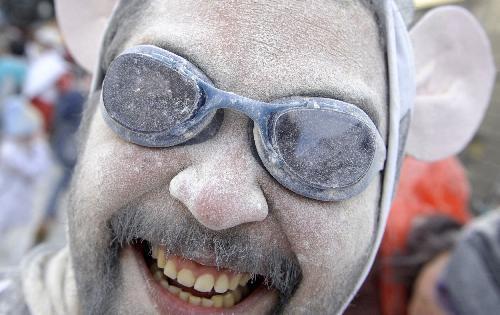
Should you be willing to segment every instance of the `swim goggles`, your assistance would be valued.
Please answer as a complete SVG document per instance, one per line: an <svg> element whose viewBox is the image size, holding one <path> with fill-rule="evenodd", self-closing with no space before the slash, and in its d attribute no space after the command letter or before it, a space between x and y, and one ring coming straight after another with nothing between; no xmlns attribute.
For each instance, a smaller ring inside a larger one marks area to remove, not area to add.
<svg viewBox="0 0 500 315"><path fill-rule="evenodd" d="M103 116L109 127L125 140L146 147L169 147L186 144L210 126L219 109L235 110L249 117L254 123L254 141L259 156L267 171L283 186L300 195L322 201L338 201L348 199L362 192L383 167L386 155L385 144L375 125L368 115L357 106L339 100L313 97L290 97L268 102L258 101L216 88L200 70L184 58L155 46L141 45L128 49L115 58L107 70L103 82L102 98Z"/></svg>

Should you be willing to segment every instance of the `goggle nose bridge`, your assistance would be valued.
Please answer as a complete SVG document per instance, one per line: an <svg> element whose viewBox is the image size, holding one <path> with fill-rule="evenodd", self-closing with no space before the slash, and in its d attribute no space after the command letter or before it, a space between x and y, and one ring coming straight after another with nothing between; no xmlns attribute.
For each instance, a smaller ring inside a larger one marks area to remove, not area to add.
<svg viewBox="0 0 500 315"><path fill-rule="evenodd" d="M270 112L281 110L284 106L269 107L269 103L259 101L232 93L221 90L201 80L197 80L198 85L203 92L205 97L205 102L202 106L202 115L206 115L208 112L220 109L228 109L235 110L245 115L251 119L256 123L260 125L266 122Z"/></svg>

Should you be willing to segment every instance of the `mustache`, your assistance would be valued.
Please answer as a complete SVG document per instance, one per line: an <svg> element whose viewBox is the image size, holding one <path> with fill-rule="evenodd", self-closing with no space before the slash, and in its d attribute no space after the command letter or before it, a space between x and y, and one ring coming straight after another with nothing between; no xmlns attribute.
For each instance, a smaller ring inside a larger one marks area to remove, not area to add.
<svg viewBox="0 0 500 315"><path fill-rule="evenodd" d="M156 211L147 211L143 205L128 205L123 208L110 219L109 224L113 237L111 247L123 247L134 243L140 240L147 241L151 244L165 245L167 254L180 256L196 261L207 262L207 256L211 264L219 268L226 268L256 274L263 276L268 287L275 288L279 293L280 307L284 306L292 296L302 279L302 272L296 255L288 249L289 245L280 238L269 238L270 233L256 232L251 223L221 231L210 230L202 225L184 209L176 209L175 205L171 205L168 210Z"/></svg>

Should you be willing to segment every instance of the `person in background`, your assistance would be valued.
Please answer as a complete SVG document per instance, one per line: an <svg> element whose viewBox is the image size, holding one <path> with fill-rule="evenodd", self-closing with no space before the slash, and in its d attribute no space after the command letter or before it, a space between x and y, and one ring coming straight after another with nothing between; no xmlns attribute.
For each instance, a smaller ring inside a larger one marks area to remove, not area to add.
<svg viewBox="0 0 500 315"><path fill-rule="evenodd" d="M35 42L30 45L28 52L30 61L26 79L23 89L23 94L30 100L34 107L38 109L42 115L44 124L44 128L46 132L51 133L53 125L54 113L54 107L58 97L57 83L60 78L67 73L69 69L68 65L63 56L62 43L58 32L54 25L48 24L35 31L34 37Z"/></svg>
<svg viewBox="0 0 500 315"><path fill-rule="evenodd" d="M2 240L0 247L0 265L10 265L18 262L21 257L32 245L33 237L39 223L40 215L35 212L33 202L37 180L50 165L50 157L47 143L42 135L41 120L38 113L29 105L25 99L19 96L11 96L5 100L2 112L3 135L0 145L0 236Z"/></svg>
<svg viewBox="0 0 500 315"><path fill-rule="evenodd" d="M446 238L445 234L449 230L457 229L471 220L471 213L469 209L470 191L469 182L464 168L458 159L454 157L432 163L427 163L408 157L402 165L401 178L397 194L392 207L380 252L381 266L379 285L382 303L383 315L390 315L403 314L407 309L407 302L411 295L413 280L407 278L403 281L395 270L404 266L394 266L394 257L399 256L409 250L420 254L428 249L428 245L435 245L434 238L429 237L430 243L424 242L425 232L421 238L419 230L432 231L435 239ZM415 268L409 268L416 274L426 262L431 261L435 256L427 251L425 259L419 256L420 261L411 260ZM446 247L453 247L451 242L442 245ZM416 236L417 240L413 241Z"/></svg>
<svg viewBox="0 0 500 315"><path fill-rule="evenodd" d="M57 204L61 195L67 187L70 181L76 161L77 155L77 142L76 135L81 119L85 99L81 92L75 88L74 80L74 76L68 72L61 77L57 83L57 87L59 95L55 108L53 133L51 139L51 147L57 161L63 169L63 173L56 185L50 197L46 213L47 222L52 222L56 216Z"/></svg>
<svg viewBox="0 0 500 315"><path fill-rule="evenodd" d="M417 315L444 315L449 313L445 312L435 291L440 273L448 260L450 251L455 247L463 225L451 217L443 215L431 215L416 219L409 233L406 251L393 257L392 266L396 278L391 280L395 288L394 282L398 282L401 288L399 295L406 294L400 301L394 298L399 296L392 291L392 299L388 299L389 294L385 294L385 301L386 311L389 304L398 305L405 301L405 307L400 314Z"/></svg>
<svg viewBox="0 0 500 315"><path fill-rule="evenodd" d="M8 96L16 94L22 89L26 77L27 69L27 62L25 56L25 43L21 36L16 36L15 39L10 38L7 51L5 53L0 55L0 111L2 110L3 102ZM17 32L10 28L10 33L17 33ZM0 121L0 134L1 136L2 124Z"/></svg>
<svg viewBox="0 0 500 315"><path fill-rule="evenodd" d="M399 210L395 210L395 222L405 222L404 217L415 215L417 207L421 208L420 215L415 217L406 236L400 240L405 240L404 249L390 260L386 260L383 265L392 265L392 279L382 278L380 282L385 284L381 289L385 314L432 315L497 315L500 305L500 210L493 210L480 217L472 219L468 211L469 189L464 170L456 159L442 161L424 168L412 162L410 174L428 179L416 181L412 188L415 195L421 198L406 198L406 208L399 203ZM406 308L399 313L387 313L389 304L393 306L401 305L401 301L407 301ZM394 246L395 229L391 227L390 218L386 238L392 241ZM392 284L392 289L397 289L397 282L404 288L399 295L387 290ZM432 206L440 208L432 211ZM383 276L391 275L387 271ZM398 206L396 201L394 207Z"/></svg>
<svg viewBox="0 0 500 315"><path fill-rule="evenodd" d="M436 268L437 278L433 292L437 297L437 301L446 314L461 315L498 314L500 307L500 211L496 209L476 219L464 228L453 250L443 255L441 266L441 272L439 272L439 264Z"/></svg>
<svg viewBox="0 0 500 315"><path fill-rule="evenodd" d="M411 315L496 315L500 309L500 210L494 210L472 221L463 227L457 222L445 217L431 217L420 223L411 231L408 243L408 249L404 255L397 258L399 265L399 274L403 280L406 274L407 283L411 285L407 313Z"/></svg>
<svg viewBox="0 0 500 315"><path fill-rule="evenodd" d="M470 221L471 215L469 210L470 190L469 184L464 168L458 159L454 157L431 163L419 161L411 157L406 157L402 166L400 180L387 225L377 262L370 275L347 314L351 315L368 313L374 315L433 314L433 304L425 302L431 298L428 287L420 285L421 274L430 277L424 271L433 270L435 260L440 263L441 254L453 248L459 231L463 225Z"/></svg>
<svg viewBox="0 0 500 315"><path fill-rule="evenodd" d="M11 94L19 91L23 85L27 71L27 62L25 58L25 43L23 38L18 38L10 40L8 52L0 57L0 84L2 92L2 95Z"/></svg>

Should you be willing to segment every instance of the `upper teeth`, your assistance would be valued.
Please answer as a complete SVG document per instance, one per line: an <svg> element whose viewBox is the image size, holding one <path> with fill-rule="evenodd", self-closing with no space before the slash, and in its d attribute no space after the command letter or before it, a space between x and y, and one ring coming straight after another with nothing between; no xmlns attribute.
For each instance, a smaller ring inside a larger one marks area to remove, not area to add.
<svg viewBox="0 0 500 315"><path fill-rule="evenodd" d="M158 270L153 273L155 279L171 293L192 304L210 307L230 307L241 300L242 296L241 290L245 287L251 278L251 275L246 273L237 273L213 270L209 272L200 271L195 268L190 268L191 265L174 258L167 258L162 247L153 247L152 257L156 257ZM161 269L163 269L163 274L170 279L175 280L183 286L189 288L194 287L195 291L208 293L213 290L222 295L215 295L210 299L196 297L187 292L183 291L179 288L169 284L162 276Z"/></svg>
<svg viewBox="0 0 500 315"><path fill-rule="evenodd" d="M164 274L169 278L175 280L186 287L192 287L201 292L211 292L215 285L215 291L218 293L224 293L229 290L234 290L239 286L245 286L251 278L251 275L244 273L239 273L228 276L226 273L218 273L218 275L207 273L199 275L195 275L195 272L188 267L184 267L178 271L177 270L176 262L172 259L166 259L165 253L162 248L157 248L157 264L159 268L163 269Z"/></svg>
<svg viewBox="0 0 500 315"><path fill-rule="evenodd" d="M212 289L214 285L214 276L209 274L205 274L198 277L194 285L194 289L201 292L210 292Z"/></svg>
<svg viewBox="0 0 500 315"><path fill-rule="evenodd" d="M177 273L175 263L173 260L168 260L164 266L163 268L164 272L165 275L170 278L175 280L177 277Z"/></svg>
<svg viewBox="0 0 500 315"><path fill-rule="evenodd" d="M227 275L223 274L221 275L220 275L215 283L215 287L214 288L215 292L219 293L223 293L227 291L229 286L229 280Z"/></svg>

